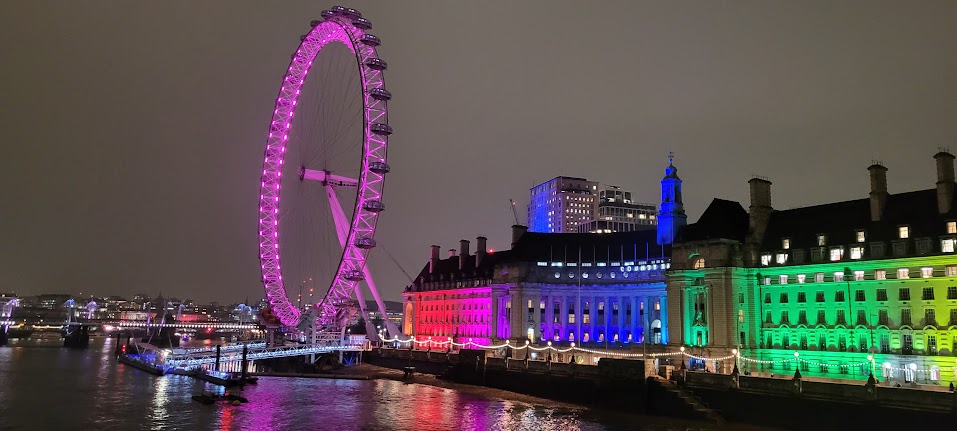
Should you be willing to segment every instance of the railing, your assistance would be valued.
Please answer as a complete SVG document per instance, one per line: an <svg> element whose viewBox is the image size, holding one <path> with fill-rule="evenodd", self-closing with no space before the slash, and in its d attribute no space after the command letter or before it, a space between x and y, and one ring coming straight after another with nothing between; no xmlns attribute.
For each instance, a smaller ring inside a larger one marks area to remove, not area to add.
<svg viewBox="0 0 957 431"><path fill-rule="evenodd" d="M345 345L341 346L325 345L297 345L295 346L284 346L265 348L247 352L246 359L250 361L265 359L326 353L338 351L362 351L364 346L357 345ZM165 365L170 368L192 368L216 362L216 356L214 351L213 354L171 355L166 358ZM242 355L234 351L227 355L221 355L220 362L233 362L242 360Z"/></svg>
<svg viewBox="0 0 957 431"><path fill-rule="evenodd" d="M220 346L220 352L224 352L241 351L245 345L250 349L259 349L267 347L267 343L263 341L257 341L255 342L227 344ZM216 346L210 345L205 347L188 349L178 351L181 349L174 349L175 354L179 355L183 354L187 355L199 353L215 353L216 349Z"/></svg>

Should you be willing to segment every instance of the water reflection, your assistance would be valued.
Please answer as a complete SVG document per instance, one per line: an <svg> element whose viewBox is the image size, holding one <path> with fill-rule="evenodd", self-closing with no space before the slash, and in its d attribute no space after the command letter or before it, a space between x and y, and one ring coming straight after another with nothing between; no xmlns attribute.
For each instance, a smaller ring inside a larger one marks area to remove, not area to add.
<svg viewBox="0 0 957 431"><path fill-rule="evenodd" d="M183 376L158 377L117 363L112 356L114 342L98 339L86 350L35 347L0 347L0 426L0 430L12 429L171 430L253 430L276 431L325 429L346 430L591 430L644 428L640 419L628 415L608 416L581 409L503 400L429 386L382 380L369 381L306 379L260 378L258 385L247 386L241 393L251 401L236 407L222 402L209 406L192 401L191 396L205 390L223 393L223 388Z"/></svg>

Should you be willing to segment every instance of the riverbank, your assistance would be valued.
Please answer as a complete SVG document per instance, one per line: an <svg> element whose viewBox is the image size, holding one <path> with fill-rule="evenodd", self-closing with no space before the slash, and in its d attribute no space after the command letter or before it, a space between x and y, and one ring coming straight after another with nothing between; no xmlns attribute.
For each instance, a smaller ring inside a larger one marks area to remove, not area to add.
<svg viewBox="0 0 957 431"><path fill-rule="evenodd" d="M582 405L533 396L511 391L470 384L458 383L442 379L430 374L415 373L411 379L404 379L404 371L364 363L329 372L334 375L360 376L372 380L392 380L414 385L422 385L441 388L486 399L520 403L567 411L573 411L585 417L595 416L610 419L616 423L626 423L630 421L640 425L642 430L730 430L753 431L771 431L775 429L743 424L716 424L699 421L644 415L632 412L625 412Z"/></svg>

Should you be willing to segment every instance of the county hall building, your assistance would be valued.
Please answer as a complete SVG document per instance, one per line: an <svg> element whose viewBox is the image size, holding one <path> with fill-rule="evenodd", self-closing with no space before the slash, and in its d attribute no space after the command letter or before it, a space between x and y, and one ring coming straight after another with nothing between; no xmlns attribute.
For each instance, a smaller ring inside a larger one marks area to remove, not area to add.
<svg viewBox="0 0 957 431"><path fill-rule="evenodd" d="M673 246L672 267L668 274L667 289L671 348L685 347L693 353L711 357L727 356L732 349L739 349L744 357L770 362L746 361L741 365L753 372L786 374L799 368L803 375L864 379L872 372L881 380L953 383L957 374L957 273L954 156L944 150L935 155L936 184L930 189L895 194L887 192L887 167L875 163L869 167L870 191L861 199L777 211L771 205L771 182L759 177L750 180L750 204L747 212L739 203L715 199L697 222L682 228Z"/></svg>
<svg viewBox="0 0 957 431"><path fill-rule="evenodd" d="M670 306L666 294L666 273L670 266L671 240L685 221L681 198L681 182L674 167L669 164L662 186L662 203L657 225L643 230L609 233L550 233L528 232L525 226L513 226L511 250L487 252L485 237L477 237L475 253L470 250L470 241L461 240L458 250L453 249L443 258L440 246L432 245L430 260L404 292L404 332L421 340L447 341L451 337L457 342L471 341L485 345L505 342L568 345L573 342L577 345L623 348L640 344L663 347L669 342L668 311Z"/></svg>

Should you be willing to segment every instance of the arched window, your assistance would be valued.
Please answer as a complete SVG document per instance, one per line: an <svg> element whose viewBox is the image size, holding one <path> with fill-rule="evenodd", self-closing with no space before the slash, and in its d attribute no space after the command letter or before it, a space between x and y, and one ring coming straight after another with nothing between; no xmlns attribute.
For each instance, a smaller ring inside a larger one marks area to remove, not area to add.
<svg viewBox="0 0 957 431"><path fill-rule="evenodd" d="M693 262L693 269L701 269L705 267L705 259L702 257L697 257Z"/></svg>

